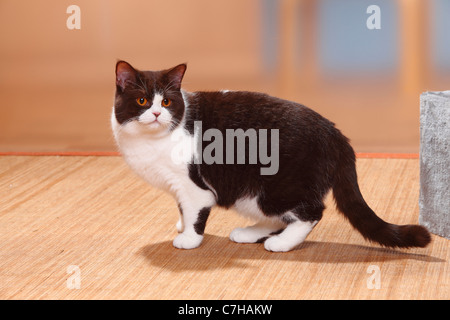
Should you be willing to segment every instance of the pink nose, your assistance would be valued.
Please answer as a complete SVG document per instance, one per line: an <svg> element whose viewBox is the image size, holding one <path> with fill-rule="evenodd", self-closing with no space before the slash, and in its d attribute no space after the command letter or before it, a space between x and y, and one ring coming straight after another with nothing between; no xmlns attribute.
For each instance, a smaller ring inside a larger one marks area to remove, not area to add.
<svg viewBox="0 0 450 320"><path fill-rule="evenodd" d="M154 114L156 118L162 113L158 112L153 112L153 114Z"/></svg>

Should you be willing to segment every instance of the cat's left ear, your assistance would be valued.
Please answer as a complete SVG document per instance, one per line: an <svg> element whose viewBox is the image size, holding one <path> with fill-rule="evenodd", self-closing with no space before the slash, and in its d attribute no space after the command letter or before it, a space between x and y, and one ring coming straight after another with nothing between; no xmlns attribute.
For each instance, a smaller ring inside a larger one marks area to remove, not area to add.
<svg viewBox="0 0 450 320"><path fill-rule="evenodd" d="M136 70L128 63L124 61L118 61L116 65L116 85L122 89L120 90L124 90L128 83L131 83L136 82Z"/></svg>
<svg viewBox="0 0 450 320"><path fill-rule="evenodd" d="M184 74L186 70L187 66L186 64L181 64L167 71L167 75L168 77L170 82L176 90L180 90L181 88L181 84Z"/></svg>

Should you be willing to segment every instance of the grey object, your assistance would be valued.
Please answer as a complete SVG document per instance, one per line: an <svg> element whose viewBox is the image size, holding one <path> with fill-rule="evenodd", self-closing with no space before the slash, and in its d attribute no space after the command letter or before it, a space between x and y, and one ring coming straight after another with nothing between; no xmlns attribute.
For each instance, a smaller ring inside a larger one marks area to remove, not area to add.
<svg viewBox="0 0 450 320"><path fill-rule="evenodd" d="M419 206L420 210L419 223L428 228L430 232L444 237L450 240L450 91L444 91L442 92L426 92L421 94L420 99L420 189Z"/></svg>

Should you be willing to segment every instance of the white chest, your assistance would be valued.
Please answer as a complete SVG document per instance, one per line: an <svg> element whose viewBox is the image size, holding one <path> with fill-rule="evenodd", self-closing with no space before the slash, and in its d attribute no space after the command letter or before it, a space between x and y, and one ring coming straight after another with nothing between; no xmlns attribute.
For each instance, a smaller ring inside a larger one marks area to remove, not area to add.
<svg viewBox="0 0 450 320"><path fill-rule="evenodd" d="M158 136L141 131L139 124L133 122L120 126L116 121L112 120L112 125L115 138L120 151L128 165L140 176L150 184L158 188L174 193L185 185L187 179L189 179L188 164L192 158L191 147L193 144L193 138L181 128L175 130L169 134Z"/></svg>

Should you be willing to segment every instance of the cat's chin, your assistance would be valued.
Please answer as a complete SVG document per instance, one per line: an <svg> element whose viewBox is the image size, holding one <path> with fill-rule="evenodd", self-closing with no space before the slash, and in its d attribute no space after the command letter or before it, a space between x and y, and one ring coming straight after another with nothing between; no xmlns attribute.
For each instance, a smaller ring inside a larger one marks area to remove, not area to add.
<svg viewBox="0 0 450 320"><path fill-rule="evenodd" d="M158 130L162 128L163 126L159 121L155 120L156 121L146 122L140 122L140 124L144 126L146 128L152 130Z"/></svg>
<svg viewBox="0 0 450 320"><path fill-rule="evenodd" d="M155 121L149 122L139 122L143 130L153 133L161 133L167 131L169 126L163 123L156 120Z"/></svg>

